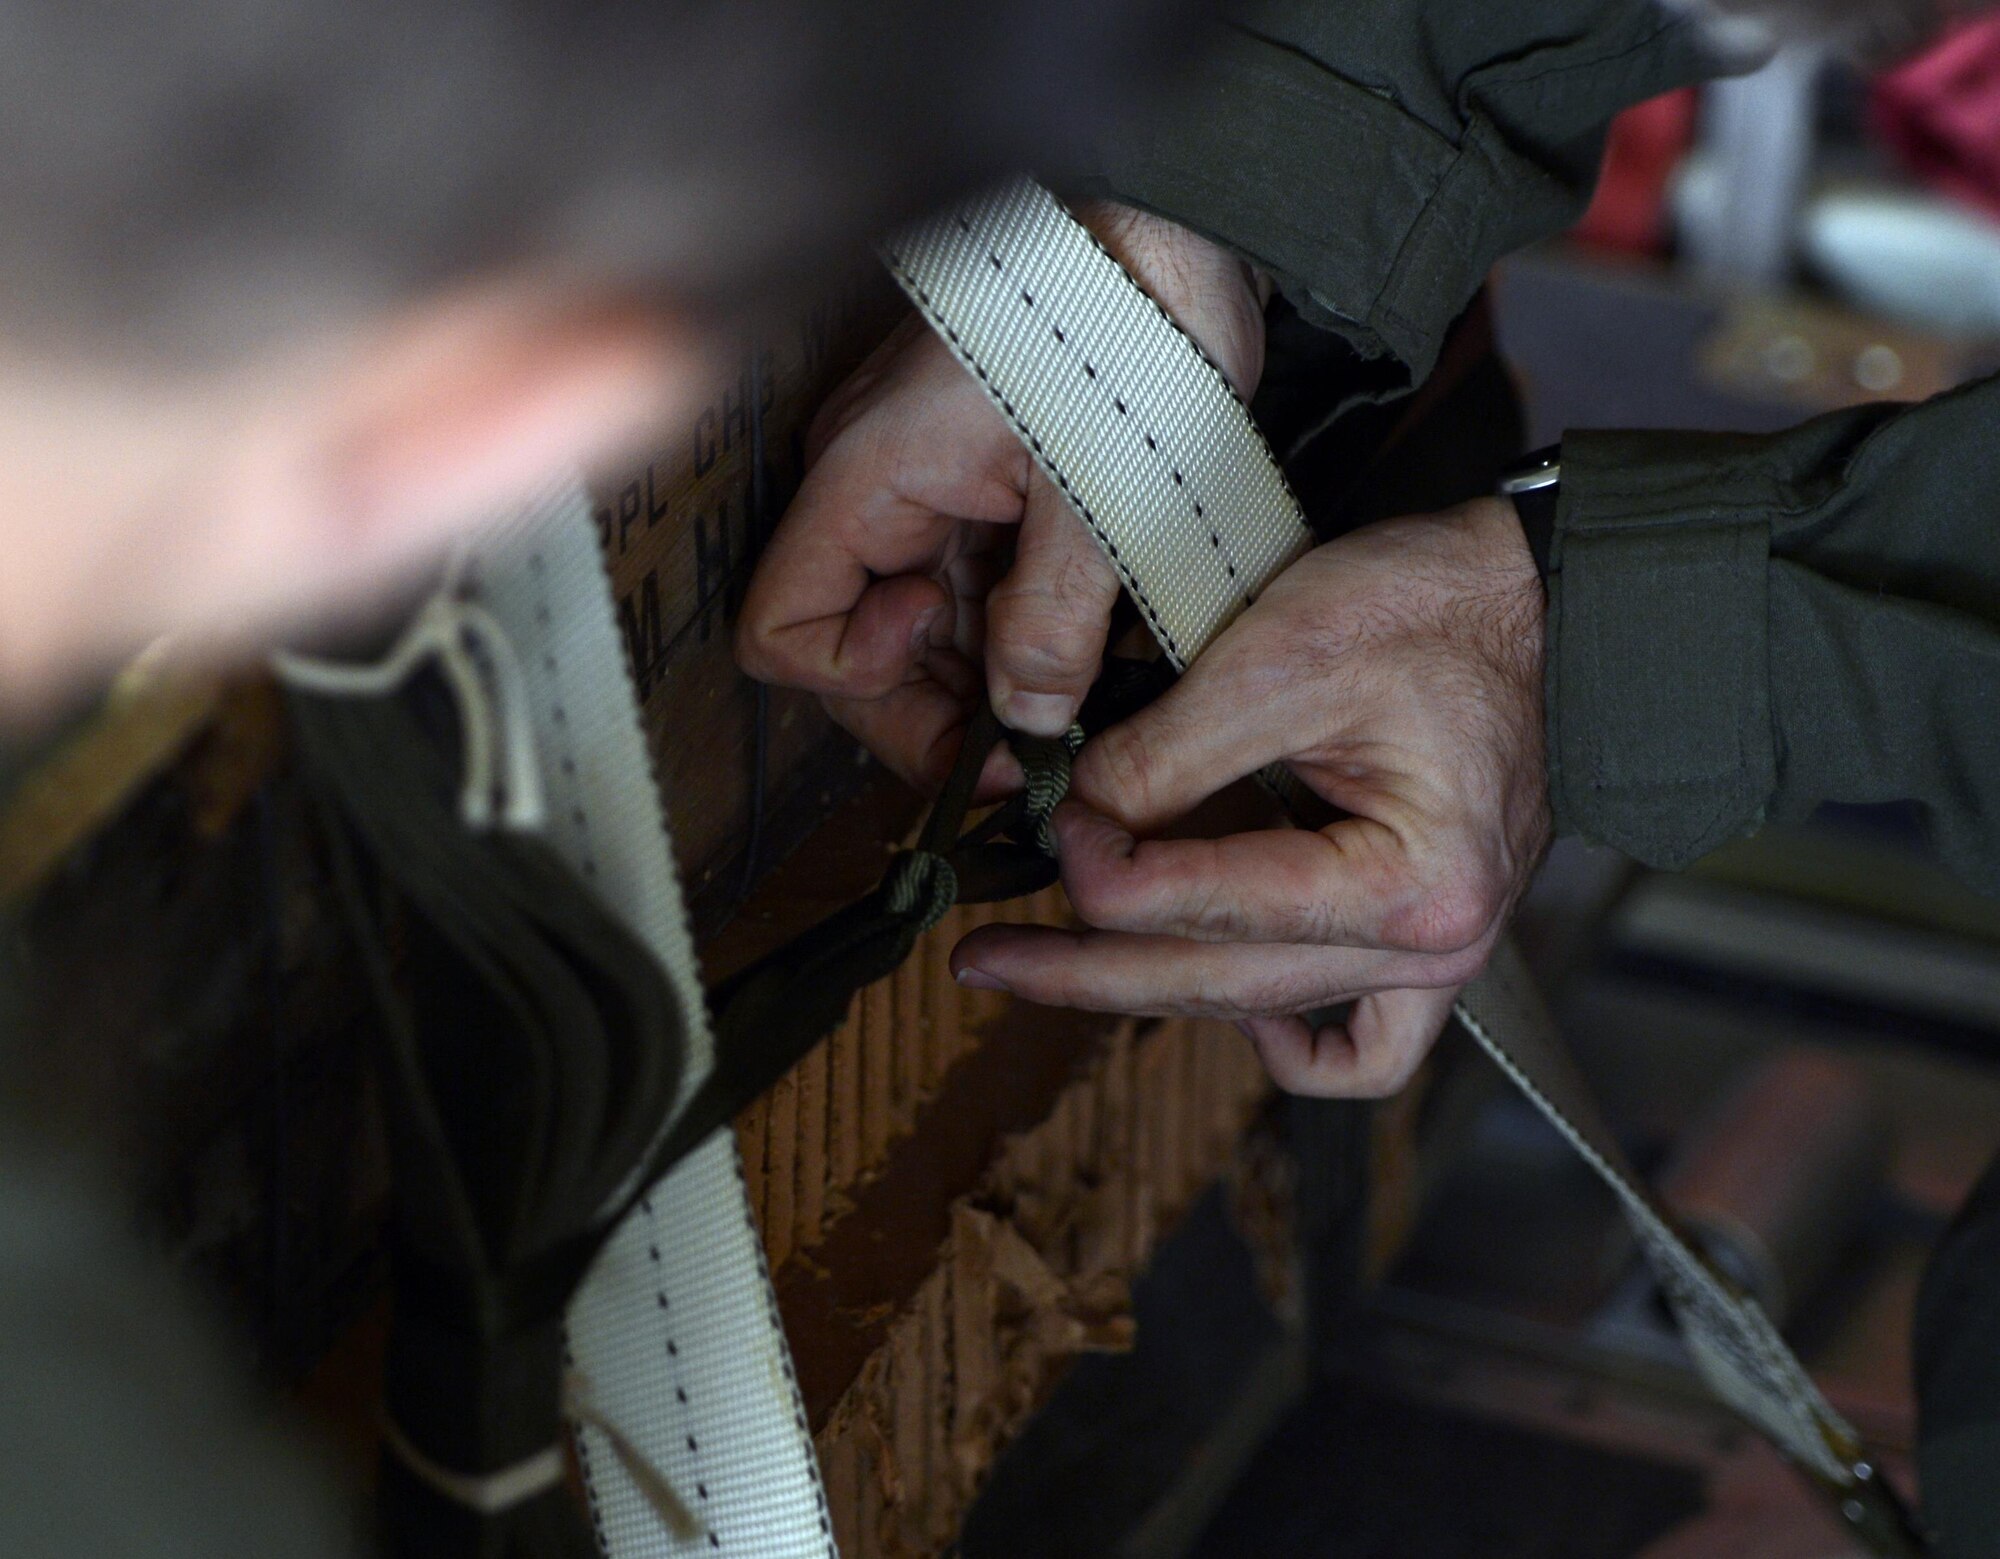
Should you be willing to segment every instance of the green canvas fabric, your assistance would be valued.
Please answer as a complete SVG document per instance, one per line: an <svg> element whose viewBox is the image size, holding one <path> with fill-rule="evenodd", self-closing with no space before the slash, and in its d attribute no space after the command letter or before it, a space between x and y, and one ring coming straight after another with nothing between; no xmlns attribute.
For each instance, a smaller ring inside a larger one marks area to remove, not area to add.
<svg viewBox="0 0 2000 1559"><path fill-rule="evenodd" d="M1343 335L1389 370L1367 381L1374 397L1399 394L1428 376L1446 331L1500 256L1574 222L1593 187L1608 121L1620 108L1714 72L1688 19L1643 0L1553 0L1532 6L1476 5L1460 0L1266 0L1234 7L1232 22L1203 57L1198 74L1173 86L1156 112L1100 139L1096 152L1103 189L1218 239L1268 271L1306 319Z"/></svg>
<svg viewBox="0 0 2000 1559"><path fill-rule="evenodd" d="M1563 485L1552 557L1547 678L1551 793L1559 826L1660 866L1678 866L1768 820L1798 820L1822 802L1913 802L1923 811L1941 859L1976 887L2000 893L2000 379L1986 379L1912 407L1871 405L1829 414L1775 435L1573 431L1565 436Z"/></svg>

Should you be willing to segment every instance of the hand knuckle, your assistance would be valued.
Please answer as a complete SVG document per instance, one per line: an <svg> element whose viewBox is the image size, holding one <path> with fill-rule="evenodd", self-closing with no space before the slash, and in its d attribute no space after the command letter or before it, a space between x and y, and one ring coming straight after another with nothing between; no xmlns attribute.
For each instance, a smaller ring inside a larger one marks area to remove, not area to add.
<svg viewBox="0 0 2000 1559"><path fill-rule="evenodd" d="M1317 946L1338 945L1351 938L1351 929L1341 906L1326 894L1308 892L1287 896L1278 903L1278 922L1294 940Z"/></svg>
<svg viewBox="0 0 2000 1559"><path fill-rule="evenodd" d="M1100 655L1107 617L1101 603L1078 592L1051 590L1010 577L995 587L987 602L995 649L1024 671L1041 671L1061 676L1092 672Z"/></svg>
<svg viewBox="0 0 2000 1559"><path fill-rule="evenodd" d="M1355 1092L1357 1097L1380 1099L1391 1097L1399 1093L1408 1085L1421 1063L1422 1051L1413 1047L1406 1049L1400 1048L1369 1066L1357 1077Z"/></svg>
<svg viewBox="0 0 2000 1559"><path fill-rule="evenodd" d="M1400 1091L1409 1084L1422 1068L1430 1053L1433 1035L1411 1035L1396 1052L1387 1073L1395 1091Z"/></svg>
<svg viewBox="0 0 2000 1559"><path fill-rule="evenodd" d="M1111 607L1119 597L1119 580L1108 559L1091 544L1081 545L1065 557L1055 576L1053 594L1064 617L1080 631L1094 636L1102 633Z"/></svg>
<svg viewBox="0 0 2000 1559"><path fill-rule="evenodd" d="M1401 917L1400 944L1412 952L1436 955L1458 954L1474 947L1484 938L1497 913L1496 896L1479 876L1455 872L1443 875L1412 897Z"/></svg>
<svg viewBox="0 0 2000 1559"><path fill-rule="evenodd" d="M1211 970L1197 964L1191 973L1186 992L1186 1011L1201 1016L1226 1016L1242 1010L1238 1004L1230 1000L1224 985Z"/></svg>
<svg viewBox="0 0 2000 1559"><path fill-rule="evenodd" d="M1229 884L1212 870L1176 883L1167 880L1157 885L1158 913L1184 922L1211 939L1227 942L1249 939L1252 930L1251 919Z"/></svg>
<svg viewBox="0 0 2000 1559"><path fill-rule="evenodd" d="M1273 1077L1285 1091L1302 1097L1323 1098L1368 1097L1357 1084L1355 1075L1344 1063L1328 1060L1316 1051L1311 1057L1301 1059L1289 1068L1289 1075L1284 1078Z"/></svg>
<svg viewBox="0 0 2000 1559"><path fill-rule="evenodd" d="M1363 1049L1352 1074L1351 1091L1355 1097L1376 1099L1389 1097L1403 1090L1418 1070L1429 1046L1414 1034L1405 1032L1392 1034Z"/></svg>
<svg viewBox="0 0 2000 1559"><path fill-rule="evenodd" d="M1314 1088L1316 1079L1310 1058L1300 1056L1288 1046L1274 1041L1260 1030L1252 1030L1251 1039L1258 1058L1271 1082L1284 1093L1305 1096L1313 1096L1324 1093L1324 1088Z"/></svg>
<svg viewBox="0 0 2000 1559"><path fill-rule="evenodd" d="M1428 983L1429 988L1446 989L1462 986L1477 978L1486 966L1491 954L1490 940L1482 939L1468 947L1439 956L1432 961Z"/></svg>
<svg viewBox="0 0 2000 1559"><path fill-rule="evenodd" d="M1019 681L1031 687L1065 683L1088 677L1095 670L1095 658L1070 625L1043 612L1020 612L1003 617L993 628L993 651Z"/></svg>

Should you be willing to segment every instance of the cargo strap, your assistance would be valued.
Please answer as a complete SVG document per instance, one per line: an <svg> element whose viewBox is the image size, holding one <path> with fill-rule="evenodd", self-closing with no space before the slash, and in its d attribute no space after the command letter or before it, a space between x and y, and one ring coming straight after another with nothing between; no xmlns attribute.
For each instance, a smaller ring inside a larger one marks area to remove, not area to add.
<svg viewBox="0 0 2000 1559"><path fill-rule="evenodd" d="M391 1242L395 1288L381 1497L386 1548L400 1559L649 1559L716 1554L754 1559L831 1559L835 1552L816 1460L732 1137L682 1126L720 1072L662 808L586 492L567 482L532 500L473 549L389 653L363 665L281 656L305 770L329 820L327 839L382 1019L377 1057L395 1173ZM580 1520L564 1480L548 1476L569 1419L592 1519Z"/></svg>
<svg viewBox="0 0 2000 1559"><path fill-rule="evenodd" d="M1219 369L1052 195L1020 180L900 234L886 249L886 262L906 292L986 392L1104 550L1171 663L1192 662L1273 578L1314 543L1304 516L1250 414ZM1847 1521L1881 1554L1919 1553L1908 1519L1864 1454L1855 1431L1826 1402L1756 1302L1715 1271L1689 1244L1625 1160L1510 941L1503 941L1486 972L1463 991L1455 1010L1460 1023L1605 1183L1631 1226L1663 1290L1700 1374L1718 1398L1764 1433L1829 1493ZM1289 776L1273 776L1275 789L1297 791Z"/></svg>

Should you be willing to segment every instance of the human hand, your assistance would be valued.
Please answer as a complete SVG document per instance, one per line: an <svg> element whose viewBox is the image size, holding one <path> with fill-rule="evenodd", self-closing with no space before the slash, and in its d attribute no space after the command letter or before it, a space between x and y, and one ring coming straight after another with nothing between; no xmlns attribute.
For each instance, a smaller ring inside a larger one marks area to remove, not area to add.
<svg viewBox="0 0 2000 1559"><path fill-rule="evenodd" d="M1098 670L1119 582L1108 561L979 387L932 331L912 315L829 400L808 434L808 474L752 577L737 633L738 661L752 677L819 692L833 716L896 772L924 789L941 783L975 702L987 695L1006 725L1034 735L1064 732ZM1105 204L1082 208L1077 215L1205 349L1246 397L1261 374L1264 343L1261 288L1244 262L1188 230L1132 209ZM1010 762L1002 748L987 771L986 798L996 793Z"/></svg>
<svg viewBox="0 0 2000 1559"><path fill-rule="evenodd" d="M1482 499L1442 513L1384 521L1314 550L1276 580L1157 703L1087 744L1075 763L1070 798L1055 813L1065 887L1087 930L990 925L969 935L952 955L958 980L1051 1004L1141 1014L1199 1013L1239 1019L1278 1084L1297 1093L1379 1097L1405 1083L1446 1021L1457 990L1482 968L1550 838L1542 713L1545 597L1515 515L1505 499ZM1148 838L1229 783L1278 761L1347 816L1320 830L1280 829L1209 840ZM1302 1013L1353 1000L1346 1023L1314 1026Z"/></svg>

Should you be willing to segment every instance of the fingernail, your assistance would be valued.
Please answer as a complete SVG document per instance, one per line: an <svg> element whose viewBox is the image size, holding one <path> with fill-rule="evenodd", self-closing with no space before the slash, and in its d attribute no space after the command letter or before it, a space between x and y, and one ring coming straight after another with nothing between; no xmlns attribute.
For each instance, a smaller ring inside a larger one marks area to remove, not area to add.
<svg viewBox="0 0 2000 1559"><path fill-rule="evenodd" d="M955 976L957 983L964 987L981 990L996 991L1007 991L1008 987L1002 981L983 971L972 967L966 967L958 970Z"/></svg>
<svg viewBox="0 0 2000 1559"><path fill-rule="evenodd" d="M912 628L910 639L911 654L922 656L930 646L930 631L943 615L944 607L938 606L928 610L917 618Z"/></svg>
<svg viewBox="0 0 2000 1559"><path fill-rule="evenodd" d="M1031 735L1049 737L1062 736L1074 719L1074 701L1065 695L1017 691L1006 694L1000 713L1004 722L1013 729Z"/></svg>

